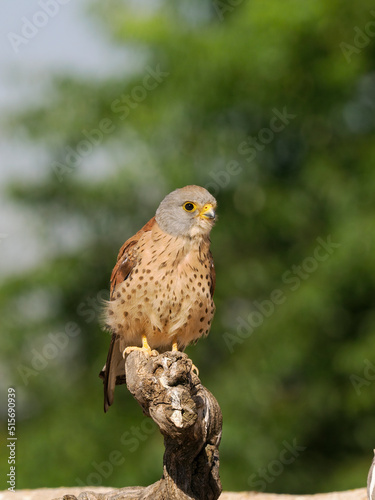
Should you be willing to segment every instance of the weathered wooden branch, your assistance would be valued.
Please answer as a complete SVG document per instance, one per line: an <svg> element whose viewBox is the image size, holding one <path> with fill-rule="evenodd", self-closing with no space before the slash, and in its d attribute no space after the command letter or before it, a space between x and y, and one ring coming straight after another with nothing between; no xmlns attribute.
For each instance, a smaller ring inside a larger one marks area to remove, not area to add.
<svg viewBox="0 0 375 500"><path fill-rule="evenodd" d="M145 415L149 416L155 421L164 437L165 450L163 462L163 476L159 481L147 487L130 487L102 494L87 492L79 494L78 500L190 500L217 500L222 490L219 475L219 453L218 449L221 437L222 417L220 408L215 398L201 383L193 368L192 362L185 353L177 352L166 352L157 356L147 357L143 352L135 351L128 355L125 365L126 381L129 390L141 406ZM63 500L77 500L77 496L65 495Z"/></svg>
<svg viewBox="0 0 375 500"><path fill-rule="evenodd" d="M253 492L223 492L220 497L220 500L368 500L365 488L346 491L305 495L298 495L280 494ZM0 491L2 500L25 500L26 497L30 500L49 500L54 499L61 500L63 494L68 499L70 498L75 499L75 495L79 495L82 491L82 487L69 487L63 488L43 488L32 490L18 490L17 488L15 492L4 491ZM99 493L110 492L110 487L92 487L97 496L92 496L91 499L98 500ZM86 496L85 499L90 499L90 496Z"/></svg>

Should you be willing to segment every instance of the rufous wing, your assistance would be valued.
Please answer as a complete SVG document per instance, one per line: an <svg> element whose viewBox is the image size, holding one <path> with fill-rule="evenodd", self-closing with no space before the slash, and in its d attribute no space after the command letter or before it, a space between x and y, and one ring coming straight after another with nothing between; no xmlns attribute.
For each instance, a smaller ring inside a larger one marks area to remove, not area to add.
<svg viewBox="0 0 375 500"><path fill-rule="evenodd" d="M120 347L120 337L114 330L112 333L111 342L108 353L106 362L99 376L104 380L104 411L106 412L111 404L113 403L115 386L121 384L125 383L124 361ZM114 295L117 287L127 279L137 263L137 244L143 233L151 230L155 222L154 216L147 224L133 236L126 241L120 249L118 255L116 264L112 272L110 282L110 300L114 300Z"/></svg>

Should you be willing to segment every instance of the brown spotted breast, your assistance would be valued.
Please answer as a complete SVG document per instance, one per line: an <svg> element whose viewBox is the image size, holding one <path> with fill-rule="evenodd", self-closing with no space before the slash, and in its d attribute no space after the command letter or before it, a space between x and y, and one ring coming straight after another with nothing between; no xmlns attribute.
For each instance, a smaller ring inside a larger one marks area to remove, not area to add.
<svg viewBox="0 0 375 500"><path fill-rule="evenodd" d="M146 335L151 348L161 351L170 349L173 342L177 340L179 349L183 350L188 344L208 334L215 309L213 298L215 283L215 276L212 258L209 248L210 243L208 237L189 238L172 236L162 231L154 219L151 219L148 230L143 229L139 232L140 236L124 253L124 269L130 269L129 273L116 283L112 290L112 299L108 304L106 312L106 325L119 336L121 350L130 345L142 346L142 334Z"/></svg>

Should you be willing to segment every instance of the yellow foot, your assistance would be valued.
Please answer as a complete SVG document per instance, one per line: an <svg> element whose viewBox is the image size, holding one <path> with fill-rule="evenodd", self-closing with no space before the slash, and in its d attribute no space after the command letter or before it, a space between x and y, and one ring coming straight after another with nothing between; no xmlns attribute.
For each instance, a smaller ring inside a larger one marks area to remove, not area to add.
<svg viewBox="0 0 375 500"><path fill-rule="evenodd" d="M123 352L123 358L124 358L130 353L134 351L141 351L150 356L156 356L159 354L158 351L154 350L150 349L152 348L147 348L135 346L128 346Z"/></svg>
<svg viewBox="0 0 375 500"><path fill-rule="evenodd" d="M151 356L156 356L159 354L156 350L152 350L147 341L147 337L144 335L142 335L142 347L134 346L127 346L123 352L123 358L125 358L130 352L137 351L141 351L145 353L146 355Z"/></svg>

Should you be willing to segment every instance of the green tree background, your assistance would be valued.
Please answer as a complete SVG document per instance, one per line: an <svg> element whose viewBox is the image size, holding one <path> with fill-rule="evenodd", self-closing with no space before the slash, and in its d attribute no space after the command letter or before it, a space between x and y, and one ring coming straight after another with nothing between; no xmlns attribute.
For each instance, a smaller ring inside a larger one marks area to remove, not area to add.
<svg viewBox="0 0 375 500"><path fill-rule="evenodd" d="M11 385L17 389L18 430L17 488L86 484L119 486L151 484L161 476L163 447L162 439L124 387L117 388L114 407L105 415L102 409L102 384L97 375L105 360L110 337L100 329L100 307L108 293L109 277L120 245L153 215L159 202L169 191L187 184L205 185L219 200L219 220L212 234L212 249L217 269L216 314L210 336L187 350L200 370L201 381L215 394L223 410L224 423L221 449L221 474L224 490L263 490L288 493L306 493L364 487L375 444L374 398L375 360L375 264L374 253L375 127L375 12L371 1L346 2L248 1L162 1L147 9L120 1L93 4L90 13L118 45L130 48L134 66L124 65L123 75L104 80L62 76L53 78L43 99L16 115L6 117L10 134L23 134L44 148L49 160L34 167L44 172L42 179L32 184L18 181L2 191L40 221L40 237L45 249L43 260L34 269L4 279L0 289L2 390ZM294 459L283 464L283 450L298 445ZM5 460L1 460L0 477L9 471ZM7 425L3 422L0 441L5 442ZM89 173L93 161L101 179ZM105 469L102 462L114 462Z"/></svg>

